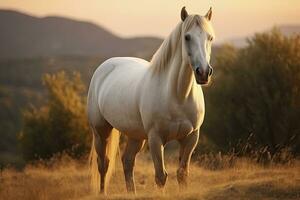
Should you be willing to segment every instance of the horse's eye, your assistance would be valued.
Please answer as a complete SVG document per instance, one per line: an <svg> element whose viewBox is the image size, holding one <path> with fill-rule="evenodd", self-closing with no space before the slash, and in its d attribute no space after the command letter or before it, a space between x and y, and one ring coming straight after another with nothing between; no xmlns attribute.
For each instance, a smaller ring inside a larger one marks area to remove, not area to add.
<svg viewBox="0 0 300 200"><path fill-rule="evenodd" d="M211 41L213 40L213 37L212 36L208 36L208 40Z"/></svg>
<svg viewBox="0 0 300 200"><path fill-rule="evenodd" d="M192 40L191 39L191 38L190 34L186 34L185 36L185 40L188 41Z"/></svg>

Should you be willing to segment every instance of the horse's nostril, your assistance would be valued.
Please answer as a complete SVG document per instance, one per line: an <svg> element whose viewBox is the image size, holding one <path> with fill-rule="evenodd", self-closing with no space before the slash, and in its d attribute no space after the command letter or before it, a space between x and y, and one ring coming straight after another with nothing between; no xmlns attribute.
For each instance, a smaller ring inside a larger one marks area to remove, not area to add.
<svg viewBox="0 0 300 200"><path fill-rule="evenodd" d="M196 68L196 74L199 75L200 75L200 69L198 68Z"/></svg>

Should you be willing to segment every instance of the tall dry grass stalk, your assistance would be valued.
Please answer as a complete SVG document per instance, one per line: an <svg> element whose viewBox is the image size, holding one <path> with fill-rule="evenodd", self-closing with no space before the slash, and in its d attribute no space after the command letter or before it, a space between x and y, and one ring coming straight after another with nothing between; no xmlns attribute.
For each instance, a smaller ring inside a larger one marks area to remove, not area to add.
<svg viewBox="0 0 300 200"><path fill-rule="evenodd" d="M13 199L20 199L29 200L42 199L46 200L51 199L203 199L216 200L220 199L224 200L245 199L266 199L270 200L281 199L288 199L295 200L300 198L300 161L296 161L291 165L272 165L264 167L248 159L237 159L232 167L215 170L210 170L199 166L195 162L191 165L189 183L189 187L183 190L179 190L176 179L177 162L171 161L175 159L165 161L169 176L164 195L161 192L155 185L153 165L149 155L145 153L138 155L136 166L135 174L137 190L137 196L127 194L121 162L117 159L115 172L112 176L111 183L108 189L108 196L94 195L90 189L90 180L88 167L86 163L86 159L79 161L73 160L67 156L62 156L52 160L50 164L46 162L35 163L26 167L22 172L11 169L4 169L0 178L0 199L12 200Z"/></svg>

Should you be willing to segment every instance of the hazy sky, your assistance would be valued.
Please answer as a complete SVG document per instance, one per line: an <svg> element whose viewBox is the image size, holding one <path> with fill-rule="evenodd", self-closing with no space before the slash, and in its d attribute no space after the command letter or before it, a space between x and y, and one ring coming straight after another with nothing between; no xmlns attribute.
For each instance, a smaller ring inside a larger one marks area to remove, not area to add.
<svg viewBox="0 0 300 200"><path fill-rule="evenodd" d="M239 36L246 36L258 31L265 30L275 25L288 24L300 24L300 0L198 0L179 1L173 0L85 0L0 0L0 9L14 9L38 16L56 15L69 17L81 20L90 21L103 26L115 33L124 37L142 35L152 35L165 37L173 29L180 19L180 11L182 6L185 5L189 13L195 13L204 15L211 5L213 8L213 23L216 31L217 41L221 41Z"/></svg>

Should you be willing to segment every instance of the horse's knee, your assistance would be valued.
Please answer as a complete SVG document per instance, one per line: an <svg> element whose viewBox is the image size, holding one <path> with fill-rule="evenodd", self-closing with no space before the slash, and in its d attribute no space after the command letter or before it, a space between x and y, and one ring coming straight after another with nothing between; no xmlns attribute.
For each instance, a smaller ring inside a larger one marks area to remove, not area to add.
<svg viewBox="0 0 300 200"><path fill-rule="evenodd" d="M180 185L185 186L187 185L188 171L182 168L179 168L177 171L177 180Z"/></svg>
<svg viewBox="0 0 300 200"><path fill-rule="evenodd" d="M163 173L155 174L155 178L156 184L160 187L164 187L165 184L167 180L168 174L164 169Z"/></svg>

